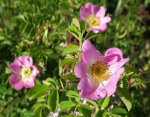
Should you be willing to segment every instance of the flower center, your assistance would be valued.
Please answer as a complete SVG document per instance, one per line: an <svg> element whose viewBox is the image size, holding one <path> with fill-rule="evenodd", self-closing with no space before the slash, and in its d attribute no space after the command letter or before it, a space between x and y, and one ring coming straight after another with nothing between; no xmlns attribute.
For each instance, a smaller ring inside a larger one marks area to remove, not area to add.
<svg viewBox="0 0 150 117"><path fill-rule="evenodd" d="M97 62L91 66L91 72L94 78L101 82L108 79L111 75L109 70L109 66L104 63L105 62L99 61Z"/></svg>
<svg viewBox="0 0 150 117"><path fill-rule="evenodd" d="M24 67L26 68L22 68L21 72L21 76L25 78L30 78L30 77L32 73L31 69L28 67Z"/></svg>
<svg viewBox="0 0 150 117"><path fill-rule="evenodd" d="M89 15L86 20L86 22L90 27L94 27L99 25L99 18L95 15Z"/></svg>

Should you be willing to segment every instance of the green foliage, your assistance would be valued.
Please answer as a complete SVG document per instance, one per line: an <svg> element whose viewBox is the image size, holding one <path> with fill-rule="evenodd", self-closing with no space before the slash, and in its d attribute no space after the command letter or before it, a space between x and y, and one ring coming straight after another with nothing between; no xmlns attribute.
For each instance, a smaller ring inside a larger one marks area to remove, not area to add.
<svg viewBox="0 0 150 117"><path fill-rule="evenodd" d="M134 117L145 117L150 116L149 112L150 96L149 90L150 86L150 75L149 71L150 67L150 48L149 33L150 29L149 20L150 22L149 9L150 0L127 0L116 0L112 1L104 0L99 1L95 0L36 0L38 1L30 0L1 0L0 3L0 117L45 117L54 112L61 111L58 112L59 116L66 117L125 117L129 116ZM81 49L82 43L84 39L88 39L94 42L95 47L103 54L108 48L115 47L120 48L123 52L124 57L130 57L130 62L125 67L125 71L121 78L117 87L117 91L113 96L98 100L81 99L78 92L80 92L77 88L79 80L74 74L74 66L81 58L79 52ZM35 87L30 89L14 90L12 86L9 83L9 77L12 73L9 69L9 65L12 61L20 56L32 56L34 64L39 69L40 73L35 80ZM87 30L85 22L78 20L79 16L79 9L87 2L91 2L99 6L102 5L106 8L106 14L112 18L112 22L107 25L107 29L105 32L96 34L91 31ZM70 32L79 42L79 45L72 44L66 47L61 46L61 43L66 41L66 30ZM72 72L66 74L62 72L70 63Z"/></svg>

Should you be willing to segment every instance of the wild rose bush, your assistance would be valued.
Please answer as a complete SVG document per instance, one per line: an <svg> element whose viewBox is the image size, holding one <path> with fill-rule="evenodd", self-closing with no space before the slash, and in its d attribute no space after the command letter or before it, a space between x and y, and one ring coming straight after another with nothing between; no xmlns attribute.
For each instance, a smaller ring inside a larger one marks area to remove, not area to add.
<svg viewBox="0 0 150 117"><path fill-rule="evenodd" d="M150 27L145 24L150 20L147 17L149 12L147 11L149 2L145 0L145 6L139 7L144 1L132 1L93 1L80 0L74 1L60 1L56 0L46 1L41 0L37 1L27 0L23 2L21 1L15 0L13 1L1 1L0 8L0 19L1 23L0 32L0 84L0 116L10 116L28 117L32 116L39 117L43 117L47 116L52 117L118 117L137 116L141 117L149 115L149 105L150 100L148 90L149 84L149 69L150 63L148 58L149 54L149 42L146 30Z"/></svg>

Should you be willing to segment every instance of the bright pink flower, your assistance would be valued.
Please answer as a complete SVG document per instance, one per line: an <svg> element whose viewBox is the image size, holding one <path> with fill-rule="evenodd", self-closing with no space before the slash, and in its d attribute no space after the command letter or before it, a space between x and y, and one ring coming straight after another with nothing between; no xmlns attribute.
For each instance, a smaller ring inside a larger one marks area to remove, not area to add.
<svg viewBox="0 0 150 117"><path fill-rule="evenodd" d="M29 56L20 56L19 58L14 60L14 62L9 65L10 70L15 74L13 74L9 77L9 81L11 85L12 84L14 88L15 89L19 90L23 88L23 87L28 88L30 88L34 86L34 84L35 86L34 81L36 77L38 73L39 75L39 70L33 65L33 61L31 57Z"/></svg>
<svg viewBox="0 0 150 117"><path fill-rule="evenodd" d="M111 48L107 50L104 56L93 46L89 40L85 40L82 47L83 51L81 51L82 56L81 61L80 61L76 64L74 72L77 77L81 79L78 85L78 90L81 90L80 95L83 98L87 98L93 100L99 99L110 96L116 91L117 83L119 80L121 75L124 71L124 68L122 67L125 63L129 61L129 58L123 58L123 55L121 50L117 48Z"/></svg>
<svg viewBox="0 0 150 117"><path fill-rule="evenodd" d="M111 18L107 16L105 16L105 14L106 12L104 7L102 5L100 8L96 5L92 5L94 4L87 2L89 3L86 3L84 7L83 5L80 9L80 20L81 20L85 21L88 29L94 31L96 33L100 31L100 32L104 32L105 31L107 27L107 22L108 24L111 20Z"/></svg>

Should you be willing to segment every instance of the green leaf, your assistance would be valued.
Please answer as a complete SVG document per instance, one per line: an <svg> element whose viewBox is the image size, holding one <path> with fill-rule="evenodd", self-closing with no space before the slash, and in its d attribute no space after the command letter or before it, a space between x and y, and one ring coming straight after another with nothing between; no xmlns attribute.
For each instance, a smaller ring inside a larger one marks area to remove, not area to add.
<svg viewBox="0 0 150 117"><path fill-rule="evenodd" d="M81 104L78 106L78 110L86 117L91 117L92 111L92 110L89 106Z"/></svg>
<svg viewBox="0 0 150 117"><path fill-rule="evenodd" d="M67 92L67 96L72 97L79 97L79 94L77 92L73 91L71 91L71 90Z"/></svg>
<svg viewBox="0 0 150 117"><path fill-rule="evenodd" d="M65 59L61 61L60 66L61 67L65 66L67 64L71 63L76 62L76 59L74 58L65 58Z"/></svg>
<svg viewBox="0 0 150 117"><path fill-rule="evenodd" d="M53 88L57 88L57 86L55 80L51 78L47 78L46 80L42 81L43 83L44 84L48 86L52 86Z"/></svg>
<svg viewBox="0 0 150 117"><path fill-rule="evenodd" d="M117 93L118 95L125 105L128 111L130 111L132 107L131 98L131 97L128 91L127 90L127 89L122 88L118 88Z"/></svg>
<svg viewBox="0 0 150 117"><path fill-rule="evenodd" d="M59 95L58 90L54 90L49 94L48 99L48 103L50 111L56 111L58 107L59 101Z"/></svg>
<svg viewBox="0 0 150 117"><path fill-rule="evenodd" d="M69 33L77 39L79 40L79 35L77 33L70 30L67 30Z"/></svg>
<svg viewBox="0 0 150 117"><path fill-rule="evenodd" d="M67 46L64 50L62 54L63 56L67 54L72 54L70 53L78 52L79 48L79 46L75 45L72 44L72 45Z"/></svg>
<svg viewBox="0 0 150 117"><path fill-rule="evenodd" d="M84 21L80 21L80 30L83 35L85 31L86 30L86 26Z"/></svg>
<svg viewBox="0 0 150 117"><path fill-rule="evenodd" d="M79 81L79 79L74 75L69 74L67 75L63 75L60 77L68 80L76 81Z"/></svg>
<svg viewBox="0 0 150 117"><path fill-rule="evenodd" d="M87 99L85 98L86 101L90 103L97 108L98 108L98 107L97 103L93 100Z"/></svg>
<svg viewBox="0 0 150 117"><path fill-rule="evenodd" d="M121 8L122 0L118 0L117 6L115 10L115 18L117 16L120 8Z"/></svg>
<svg viewBox="0 0 150 117"><path fill-rule="evenodd" d="M35 112L35 117L42 117L42 108L38 108Z"/></svg>
<svg viewBox="0 0 150 117"><path fill-rule="evenodd" d="M77 105L73 102L71 101L62 101L60 105L60 109L61 111L72 108L73 107Z"/></svg>
<svg viewBox="0 0 150 117"><path fill-rule="evenodd" d="M99 100L99 105L104 108L106 108L107 107L109 103L110 97L106 97L103 99Z"/></svg>
<svg viewBox="0 0 150 117"><path fill-rule="evenodd" d="M70 30L68 30L75 38L79 39L79 34L77 33L79 33L75 26L72 25L67 28Z"/></svg>
<svg viewBox="0 0 150 117"><path fill-rule="evenodd" d="M43 40L47 39L48 31L48 29L45 30L42 40L43 38Z"/></svg>
<svg viewBox="0 0 150 117"><path fill-rule="evenodd" d="M126 114L127 112L124 108L116 107L118 108L114 108L110 111L114 114Z"/></svg>
<svg viewBox="0 0 150 117"><path fill-rule="evenodd" d="M36 103L36 105L35 103L33 107L32 107L34 110L35 111L43 105L40 103Z"/></svg>
<svg viewBox="0 0 150 117"><path fill-rule="evenodd" d="M44 54L49 55L50 55L54 52L52 50L48 48L49 49L45 48L47 49L42 49L43 52L44 50Z"/></svg>
<svg viewBox="0 0 150 117"><path fill-rule="evenodd" d="M42 94L49 90L49 87L45 85L38 85L34 87L30 90L29 95L29 100L31 100L35 98L41 94Z"/></svg>
<svg viewBox="0 0 150 117"><path fill-rule="evenodd" d="M77 18L73 18L72 20L72 24L78 28L80 31L80 24L78 19Z"/></svg>
<svg viewBox="0 0 150 117"><path fill-rule="evenodd" d="M67 81L66 81L63 79L59 79L59 81L61 85L61 87L65 90L67 87Z"/></svg>

